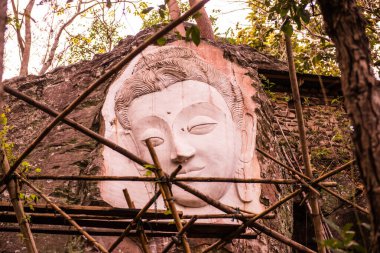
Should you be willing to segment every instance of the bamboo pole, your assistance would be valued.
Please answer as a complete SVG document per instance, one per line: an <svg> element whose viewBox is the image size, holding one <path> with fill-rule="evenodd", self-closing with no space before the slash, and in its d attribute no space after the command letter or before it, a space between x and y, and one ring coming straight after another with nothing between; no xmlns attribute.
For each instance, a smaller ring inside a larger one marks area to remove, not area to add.
<svg viewBox="0 0 380 253"><path fill-rule="evenodd" d="M137 225L136 231L137 229L137 234L142 246L144 253L149 253L151 252L149 247L147 237L144 231L144 229L138 226ZM135 208L134 202L131 199L127 189L123 189L123 192L129 208ZM141 219L139 219L138 222L141 222Z"/></svg>
<svg viewBox="0 0 380 253"><path fill-rule="evenodd" d="M155 193L155 194L148 202L139 212L123 232L114 243L110 246L109 251L111 253L122 241L129 233L132 229L132 227L136 225L136 224L142 216L157 199L161 194L161 192L159 191Z"/></svg>
<svg viewBox="0 0 380 253"><path fill-rule="evenodd" d="M300 138L301 147L303 160L305 168L305 172L307 177L312 178L313 176L310 162L308 146L307 147L306 134L303 116L301 101L297 79L292 50L291 39L289 35L285 34L286 49L289 69L289 73L292 90L293 98L295 105L298 127ZM312 212L311 215L313 221L315 234L319 253L326 253L326 249L322 242L324 238L323 224L320 212L320 207L318 202L318 198L320 195L314 192L310 192L310 204Z"/></svg>
<svg viewBox="0 0 380 253"><path fill-rule="evenodd" d="M19 198L18 184L17 180L10 180L6 185L13 208L24 240L28 253L38 253L38 251L33 235L31 231L29 222L25 214L23 206ZM4 150L0 150L0 161L3 172L6 173L8 172L10 168L9 163L5 154Z"/></svg>
<svg viewBox="0 0 380 253"><path fill-rule="evenodd" d="M193 216L192 217L185 225L176 235L175 237L178 238L182 237L185 232L194 224L197 219L197 215ZM175 241L173 237L172 237L170 242L166 245L162 252L163 253L167 253L175 243Z"/></svg>
<svg viewBox="0 0 380 253"><path fill-rule="evenodd" d="M58 226L51 227L41 226L37 226L35 225L31 228L33 233L39 233L53 235L59 234L68 235L82 235L78 231L71 228L64 227ZM123 229L113 229L107 228L109 229L99 228L86 228L87 231L95 236L119 236ZM151 237L164 237L168 238L172 236L176 236L177 232L161 232L146 230L147 235ZM192 238L217 238L221 235L209 234L205 234L197 232L197 233L190 234ZM0 232L18 232L20 227L11 226L0 226ZM254 233L244 233L239 236L239 239L256 239L258 234ZM136 237L136 231L132 230L129 234L130 237Z"/></svg>
<svg viewBox="0 0 380 253"><path fill-rule="evenodd" d="M145 141L153 161L156 169L154 172L156 177L159 181L160 190L161 190L165 205L171 213L175 222L178 231L182 231L183 227L180 217L179 217L172 193L170 189L169 182L161 182L161 179L168 178L166 174L163 171L152 143L150 139L148 139ZM191 253L190 245L189 244L187 240L186 234L183 234L181 239L182 239L183 248L186 253ZM183 167L179 167L180 169ZM179 171L178 169L177 174Z"/></svg>
<svg viewBox="0 0 380 253"><path fill-rule="evenodd" d="M34 140L24 151L18 158L10 169L0 182L0 186L10 180L11 176L22 162L59 122L60 121L71 112L90 94L99 86L104 83L116 73L121 70L124 66L136 56L140 53L151 44L169 32L203 7L209 0L202 0L191 8L180 17L177 19L171 22L153 35L149 38L142 44L135 49L125 57L121 61L117 63L108 71L96 80L92 82L86 90L85 90L56 117ZM127 157L141 165L147 164L143 160L131 153Z"/></svg>
<svg viewBox="0 0 380 253"><path fill-rule="evenodd" d="M226 218L233 219L237 219L236 214L200 214L196 216L199 219L221 219ZM275 214L273 213L265 215L261 218L266 219L273 219L275 218ZM258 214L244 214L244 217L248 218L252 218L256 216ZM190 215L184 215L183 214L182 219L190 219L194 216Z"/></svg>
<svg viewBox="0 0 380 253"><path fill-rule="evenodd" d="M37 188L27 180L20 175L16 172L13 173L20 179L18 180L20 180L27 185L32 189L42 198L50 205L71 224L88 240L97 248L102 252L104 253L108 253L108 251L92 237L80 226L67 214L60 208L55 204L44 194Z"/></svg>
<svg viewBox="0 0 380 253"><path fill-rule="evenodd" d="M126 176L108 176L86 175L31 175L26 178L30 180L70 180L93 181L137 181L154 182L157 180L152 177ZM177 177L169 181L188 182L211 182L209 183L218 182L241 183L249 183L272 184L295 184L299 181L288 179L270 179L252 178L248 179L232 178L206 177ZM323 182L323 186L332 187L338 186L336 182Z"/></svg>

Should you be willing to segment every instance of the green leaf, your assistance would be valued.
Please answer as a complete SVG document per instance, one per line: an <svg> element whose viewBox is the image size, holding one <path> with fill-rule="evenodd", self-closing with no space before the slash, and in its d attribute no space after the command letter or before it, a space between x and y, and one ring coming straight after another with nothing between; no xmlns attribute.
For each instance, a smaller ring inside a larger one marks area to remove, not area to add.
<svg viewBox="0 0 380 253"><path fill-rule="evenodd" d="M165 18L165 11L163 9L159 9L158 12L162 20L163 19Z"/></svg>
<svg viewBox="0 0 380 253"><path fill-rule="evenodd" d="M150 164L145 164L142 166L146 169L156 169L156 167L154 165Z"/></svg>
<svg viewBox="0 0 380 253"><path fill-rule="evenodd" d="M191 17L194 19L198 18L202 16L202 14L198 12L197 12Z"/></svg>
<svg viewBox="0 0 380 253"><path fill-rule="evenodd" d="M293 28L289 21L287 21L282 27L281 29L286 35L291 36L293 33Z"/></svg>
<svg viewBox="0 0 380 253"><path fill-rule="evenodd" d="M2 113L0 116L0 124L5 125L7 125L7 118L5 114L6 113Z"/></svg>
<svg viewBox="0 0 380 253"><path fill-rule="evenodd" d="M144 176L148 176L146 177L152 176L153 172L149 170L147 170L144 175Z"/></svg>
<svg viewBox="0 0 380 253"><path fill-rule="evenodd" d="M154 7L148 7L144 9L141 11L141 14L148 14L152 9L153 11Z"/></svg>
<svg viewBox="0 0 380 253"><path fill-rule="evenodd" d="M189 41L191 37L191 39L194 43L194 44L198 46L201 41L201 33L196 25L194 25L187 29L186 34L186 40Z"/></svg>
<svg viewBox="0 0 380 253"><path fill-rule="evenodd" d="M158 39L157 39L156 43L161 46L165 45L167 41L167 39L163 37L162 37Z"/></svg>
<svg viewBox="0 0 380 253"><path fill-rule="evenodd" d="M311 16L309 11L304 9L303 8L300 12L301 19L302 19L306 24L310 22L310 18Z"/></svg>
<svg viewBox="0 0 380 253"><path fill-rule="evenodd" d="M40 173L42 171L41 168L36 168L35 171L36 173Z"/></svg>

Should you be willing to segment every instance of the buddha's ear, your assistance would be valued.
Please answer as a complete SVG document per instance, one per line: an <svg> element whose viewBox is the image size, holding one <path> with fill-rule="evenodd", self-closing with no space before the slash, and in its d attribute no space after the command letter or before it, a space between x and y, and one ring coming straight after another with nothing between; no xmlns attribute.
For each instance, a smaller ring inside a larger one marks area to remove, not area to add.
<svg viewBox="0 0 380 253"><path fill-rule="evenodd" d="M242 129L241 134L241 143L240 160L244 163L249 163L253 158L255 151L256 141L257 119L253 115L249 113L245 113L243 117Z"/></svg>

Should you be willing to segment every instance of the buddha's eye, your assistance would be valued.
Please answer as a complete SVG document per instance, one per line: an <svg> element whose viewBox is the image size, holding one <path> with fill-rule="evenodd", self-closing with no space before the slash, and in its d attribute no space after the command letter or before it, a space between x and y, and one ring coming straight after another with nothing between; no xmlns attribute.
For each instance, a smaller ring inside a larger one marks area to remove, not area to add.
<svg viewBox="0 0 380 253"><path fill-rule="evenodd" d="M189 121L187 128L187 129L189 133L197 135L201 135L209 133L216 127L217 123L215 120L209 117L205 116L197 116L193 118Z"/></svg>
<svg viewBox="0 0 380 253"><path fill-rule="evenodd" d="M164 143L164 140L162 132L158 129L152 128L148 128L141 136L141 139L145 145L147 140L149 139L154 147L158 146Z"/></svg>

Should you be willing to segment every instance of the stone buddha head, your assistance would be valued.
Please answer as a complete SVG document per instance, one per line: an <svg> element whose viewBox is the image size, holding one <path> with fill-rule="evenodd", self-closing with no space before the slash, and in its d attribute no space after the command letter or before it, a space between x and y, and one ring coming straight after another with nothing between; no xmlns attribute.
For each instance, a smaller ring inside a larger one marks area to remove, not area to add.
<svg viewBox="0 0 380 253"><path fill-rule="evenodd" d="M123 79L113 93L114 111L115 118L112 123L114 130L114 140L127 149L132 150L139 156L147 161L152 162L151 158L145 143L147 139L151 140L164 171L169 174L175 170L179 164L183 167L177 177L222 177L227 178L246 177L244 170L251 169L253 159L256 127L254 116L245 112L243 96L239 86L225 75L199 57L196 52L188 48L172 46L155 48L144 54L134 62L134 66L127 78ZM227 183L187 182L190 186L215 199L220 200L235 184ZM205 202L173 185L173 195L177 204L185 207L196 208L206 206ZM243 184L234 187L241 202L248 202L252 200L248 191L247 185ZM138 171L138 175L143 175L146 170L137 166L133 169Z"/></svg>

